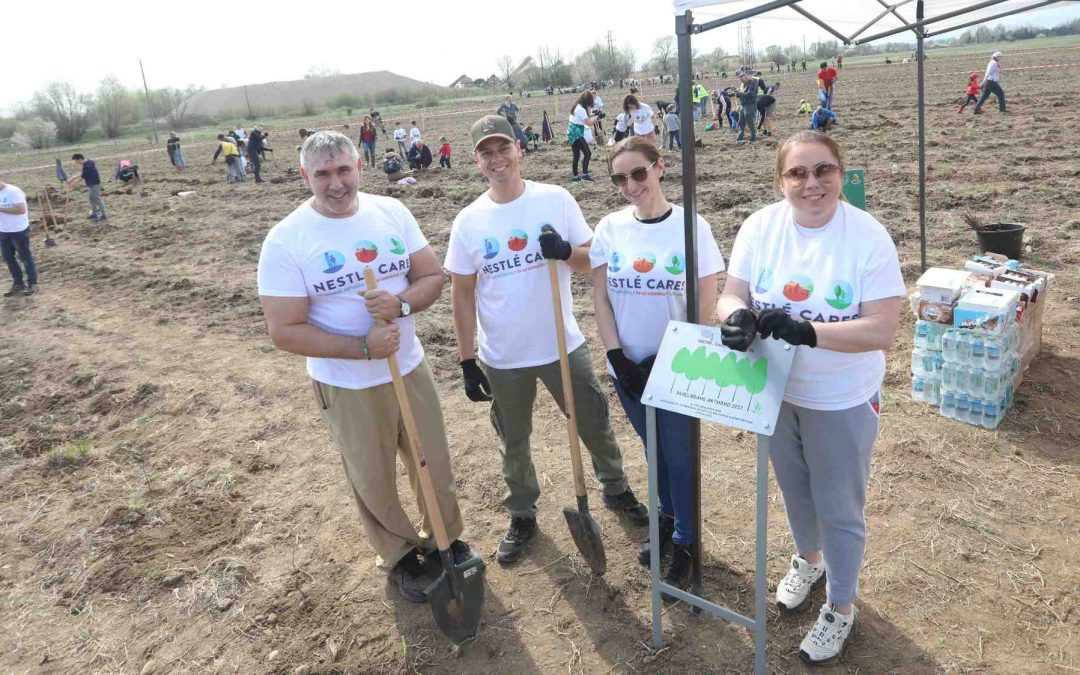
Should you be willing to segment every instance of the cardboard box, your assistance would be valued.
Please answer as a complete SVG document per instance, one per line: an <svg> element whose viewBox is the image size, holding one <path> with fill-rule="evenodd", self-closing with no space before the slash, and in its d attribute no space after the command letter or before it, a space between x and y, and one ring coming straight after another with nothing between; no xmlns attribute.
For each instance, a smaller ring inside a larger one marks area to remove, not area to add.
<svg viewBox="0 0 1080 675"><path fill-rule="evenodd" d="M940 303L952 305L960 296L971 275L969 271L940 268L929 268L917 281L921 300L936 303Z"/></svg>
<svg viewBox="0 0 1080 675"><path fill-rule="evenodd" d="M915 311L917 318L921 319L925 321L947 325L952 325L954 318L954 305L951 303L936 302L919 298Z"/></svg>
<svg viewBox="0 0 1080 675"><path fill-rule="evenodd" d="M1020 296L1019 292L1008 290L995 290L983 288L977 288L969 291L959 300L953 313L953 323L955 327L973 330L980 330L988 333L999 334L1003 332L1010 321L1015 321Z"/></svg>

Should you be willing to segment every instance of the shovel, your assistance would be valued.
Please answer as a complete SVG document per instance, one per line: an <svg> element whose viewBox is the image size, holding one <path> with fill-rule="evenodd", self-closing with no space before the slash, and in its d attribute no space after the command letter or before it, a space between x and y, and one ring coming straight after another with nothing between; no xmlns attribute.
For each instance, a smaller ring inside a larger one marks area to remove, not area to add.
<svg viewBox="0 0 1080 675"><path fill-rule="evenodd" d="M39 205L42 211L42 216L41 220L45 236L45 247L55 247L57 244L51 237L48 230L48 217L53 216L55 226L55 216L53 212L53 208L46 191L43 203L41 195L38 196ZM48 203L48 209L45 208L45 203Z"/></svg>
<svg viewBox="0 0 1080 675"><path fill-rule="evenodd" d="M417 467L420 486L431 522L443 571L437 579L425 589L437 626L444 635L456 644L460 644L472 638L477 634L481 620L485 594L485 564L482 558L475 556L460 564L455 564L444 522L437 500L435 490L421 445L414 417L395 354L389 354L388 361L395 393L401 412L414 462ZM363 269L367 290L377 289L377 282L371 267Z"/></svg>
<svg viewBox="0 0 1080 675"><path fill-rule="evenodd" d="M583 475L572 382L570 373L560 295L557 264L555 260L549 260L548 267L560 358L561 381L568 420L568 432L577 509L564 508L563 513L576 546L595 574L602 575L606 572L606 557L599 526L590 515Z"/></svg>

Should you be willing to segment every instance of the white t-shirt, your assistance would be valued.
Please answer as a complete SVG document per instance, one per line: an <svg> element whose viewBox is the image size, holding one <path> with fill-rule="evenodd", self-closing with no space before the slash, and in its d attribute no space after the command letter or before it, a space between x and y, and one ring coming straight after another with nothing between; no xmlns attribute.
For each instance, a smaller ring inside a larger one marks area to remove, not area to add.
<svg viewBox="0 0 1080 675"><path fill-rule="evenodd" d="M991 59L987 66L984 76L984 81L989 80L1000 81L1000 65L995 59Z"/></svg>
<svg viewBox="0 0 1080 675"><path fill-rule="evenodd" d="M652 110L647 104L641 103L638 109L629 113L634 125L634 131L636 135L645 135L653 133L655 128L651 118L653 114Z"/></svg>
<svg viewBox="0 0 1080 675"><path fill-rule="evenodd" d="M403 140L407 137L407 133L404 129L399 127L394 132L394 136L395 140Z"/></svg>
<svg viewBox="0 0 1080 675"><path fill-rule="evenodd" d="M414 143L421 138L421 130L417 127L412 127L409 133L411 141Z"/></svg>
<svg viewBox="0 0 1080 675"><path fill-rule="evenodd" d="M444 266L451 274L477 275L478 355L485 364L498 369L524 368L551 363L559 360L547 262L542 256L538 240L542 228L550 226L574 246L582 246L591 240L592 234L577 203L567 190L558 186L526 181L523 194L508 204L495 204L486 192L459 213L453 222ZM585 340L574 318L569 266L561 262L557 266L568 351L581 347Z"/></svg>
<svg viewBox="0 0 1080 675"><path fill-rule="evenodd" d="M663 221L647 224L636 220L632 205L606 216L597 225L589 256L593 269L607 265L607 294L613 310L620 343L625 355L636 363L657 353L669 320L687 321L684 208L672 204L672 212ZM719 273L725 269L723 258L709 224L699 215L697 219L697 235L696 242L699 278ZM614 373L608 363L609 372Z"/></svg>
<svg viewBox="0 0 1080 675"><path fill-rule="evenodd" d="M602 110L603 106L603 100L597 95L594 99L593 110L598 111Z"/></svg>
<svg viewBox="0 0 1080 675"><path fill-rule="evenodd" d="M806 228L796 225L790 205L785 199L753 213L743 224L736 237L729 262L729 275L749 283L752 308L757 311L772 307L782 307L793 317L812 322L840 322L859 318L860 303L905 295L906 291L899 266L897 251L886 229L869 214L842 201L831 221L821 228ZM861 404L879 390L885 371L884 352L843 353L800 345L796 353L784 397L791 404L818 410L842 410Z"/></svg>
<svg viewBox="0 0 1080 675"><path fill-rule="evenodd" d="M259 295L279 297L305 297L309 299L308 322L330 333L358 337L368 334L374 322L365 307L363 269L370 266L375 270L379 287L397 295L408 287L409 255L428 246L416 220L404 205L392 198L359 193L359 211L349 218L328 218L315 211L309 200L272 228L264 241L258 267ZM362 360L307 357L307 371L313 379L330 385L352 389L365 389L392 381L387 360ZM422 362L424 353L415 331L415 319L411 316L397 319L400 329L400 346L397 356L402 374L407 374Z"/></svg>
<svg viewBox="0 0 1080 675"><path fill-rule="evenodd" d="M23 214L16 214L0 213L0 232L9 233L21 232L29 227L29 207ZM21 203L27 204L25 193L19 188L10 184L6 184L0 192L0 207L7 208Z"/></svg>
<svg viewBox="0 0 1080 675"><path fill-rule="evenodd" d="M583 126L586 124L589 114L584 107L579 104L573 109L573 113L569 116L568 121Z"/></svg>
<svg viewBox="0 0 1080 675"><path fill-rule="evenodd" d="M628 128L628 116L624 111L623 113L619 113L615 119L615 128L617 132L623 133L627 132Z"/></svg>

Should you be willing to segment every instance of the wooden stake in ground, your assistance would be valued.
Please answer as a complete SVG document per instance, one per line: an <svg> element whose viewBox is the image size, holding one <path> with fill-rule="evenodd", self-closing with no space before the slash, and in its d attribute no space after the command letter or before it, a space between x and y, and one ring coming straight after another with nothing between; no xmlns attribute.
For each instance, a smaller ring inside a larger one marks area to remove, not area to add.
<svg viewBox="0 0 1080 675"><path fill-rule="evenodd" d="M42 224L45 235L45 247L54 247L58 244L50 237L47 220L49 216L54 216L54 225L56 223L52 205L46 190L44 193L44 203L42 201L42 196L38 195L39 206L42 212ZM44 204L48 204L48 208L46 211Z"/></svg>

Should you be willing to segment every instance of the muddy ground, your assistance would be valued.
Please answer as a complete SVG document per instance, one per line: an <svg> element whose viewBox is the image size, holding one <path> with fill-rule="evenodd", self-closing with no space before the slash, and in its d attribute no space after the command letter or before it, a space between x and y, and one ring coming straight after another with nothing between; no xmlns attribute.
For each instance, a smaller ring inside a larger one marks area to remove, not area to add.
<svg viewBox="0 0 1080 675"><path fill-rule="evenodd" d="M107 225L87 222L85 195L76 195L52 248L44 248L33 207L42 291L32 298L5 299L0 308L0 668L6 672L141 672L150 660L157 672L339 672L540 673L749 672L753 642L744 630L673 604L665 609L666 650L651 651L648 577L633 556L645 533L598 509L610 561L606 579L592 578L575 550L559 510L573 501L563 424L547 394L539 396L533 454L543 483L539 535L525 561L504 570L492 558L506 524L496 441L484 405L468 402L460 386L448 296L419 317L420 334L439 379L469 541L488 558L489 595L480 637L455 650L435 631L428 608L401 602L372 563L334 448L318 417L300 358L275 351L266 334L255 285L255 265L265 232L308 194L284 166L295 163L293 130L273 130L279 157L265 185L226 185L222 166L209 166L210 146L187 147L190 171L172 174L163 150L137 157L146 180L130 189L106 180ZM975 239L959 216L968 209L995 221L1028 223L1026 261L1058 275L1046 319L1044 346L1003 425L994 433L947 420L908 398L911 317L906 312L889 364L868 505L869 543L862 580L858 639L839 670L853 673L1080 672L1080 541L1080 358L1077 263L1080 259L1080 132L1076 123L1080 49L1029 50L1009 56L1004 81L1013 115L958 116L954 106L969 73L985 67L982 57L938 55L927 63L930 263L955 263L975 250ZM842 71L837 106L850 166L866 168L869 209L893 234L909 284L919 273L914 66L849 65ZM753 437L705 424L703 474L707 596L749 614L753 600ZM707 133L699 158L700 204L726 254L743 218L770 201L775 142L738 148L727 131ZM403 189L366 173L363 190L398 197L414 212L441 259L453 216L485 189L464 148L471 111L426 118L426 137L451 136L456 167ZM796 649L815 612L783 617L770 610L768 668L775 673L802 672ZM776 485L771 485L769 519L770 588L782 577L792 548ZM778 137L802 126L796 102L814 96L811 74L782 75ZM527 157L526 178L569 185L569 149L553 144ZM634 488L644 496L647 476L640 445L610 391L615 424ZM622 204L609 182L572 186L590 223ZM15 171L9 166L2 176L34 196L55 183L50 170ZM561 137L569 99L528 99L522 120L538 124L540 104L549 109ZM577 279L577 314L601 367L586 278ZM679 157L669 152L669 198L679 199ZM644 100L670 98L670 91L655 89ZM611 109L621 93L603 94Z"/></svg>

